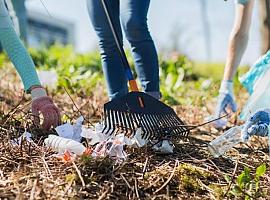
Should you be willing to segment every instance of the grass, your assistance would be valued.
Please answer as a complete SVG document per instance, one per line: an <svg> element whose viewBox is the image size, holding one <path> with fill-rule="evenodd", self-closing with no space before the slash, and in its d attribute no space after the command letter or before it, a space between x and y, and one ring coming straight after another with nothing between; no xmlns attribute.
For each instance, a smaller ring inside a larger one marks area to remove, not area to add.
<svg viewBox="0 0 270 200"><path fill-rule="evenodd" d="M52 156L55 152L45 147L43 141L49 133L54 133L54 130L47 132L33 126L32 120L29 110L29 97L23 94L19 79L15 72L4 58L5 68L0 69L0 194L0 199L201 199L243 199L245 195L241 193L237 197L231 192L237 184L237 177L241 174L245 167L249 167L251 176L255 175L256 168L262 164L269 162L266 139L255 138L247 144L240 144L228 152L225 156L218 158L212 158L207 149L207 143L222 133L208 125L192 131L189 137L174 141L175 145L175 152L171 155L164 156L156 154L148 147L138 149L130 148L125 149L129 155L127 160L122 163L117 163L109 158L97 159L86 157L79 158L74 163L70 162L66 163L58 160ZM212 71L217 79L212 81L208 88L202 87L202 83L206 80L207 76L194 80L184 80L182 85L177 89L173 88L169 89L168 96L162 100L169 102L170 98L178 101L171 104L181 119L184 119L187 124L200 124L213 113L220 74L217 70L217 65L212 65ZM80 111L78 111L69 97L59 85L57 89L48 89L49 93L59 107L65 120L74 121L82 113L89 122L94 123L101 119L103 104L108 101L103 84L99 84L92 88L75 88L68 90ZM259 199L267 199L270 194L269 185L270 175L269 170L260 178ZM23 133L25 129L34 134L35 144L24 141L20 146L12 146L10 141ZM191 77L201 76L204 70L197 64ZM232 118L227 128L239 123L236 118ZM237 90L241 92L241 96L247 96L242 88L237 85ZM240 106L245 102L241 97Z"/></svg>

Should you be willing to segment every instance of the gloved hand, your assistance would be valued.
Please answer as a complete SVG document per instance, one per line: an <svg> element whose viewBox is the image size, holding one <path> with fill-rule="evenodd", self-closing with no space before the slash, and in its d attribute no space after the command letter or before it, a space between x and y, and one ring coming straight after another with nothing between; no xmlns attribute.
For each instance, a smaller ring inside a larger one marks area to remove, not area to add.
<svg viewBox="0 0 270 200"><path fill-rule="evenodd" d="M51 98L47 96L45 89L41 87L38 87L31 90L32 102L32 113L34 116L34 124L39 125L40 125L40 114L42 114L44 119L42 126L45 129L50 129L52 125L54 127L55 127L61 124L61 118L60 113L58 109L53 102Z"/></svg>
<svg viewBox="0 0 270 200"><path fill-rule="evenodd" d="M256 112L252 115L249 118L246 122L242 131L242 137L244 141L247 141L249 138L250 137L254 135L261 136L263 137L268 135L268 130L270 122L270 109L266 108L267 109L263 109Z"/></svg>
<svg viewBox="0 0 270 200"><path fill-rule="evenodd" d="M221 87L220 87L218 99L216 108L215 113L215 118L217 118L221 117L222 114L226 114L230 112L230 111L235 112L237 111L237 106L234 100L233 89L233 82L231 81L222 81ZM227 121L223 119L221 119L214 122L214 126L217 128L221 128L226 125Z"/></svg>

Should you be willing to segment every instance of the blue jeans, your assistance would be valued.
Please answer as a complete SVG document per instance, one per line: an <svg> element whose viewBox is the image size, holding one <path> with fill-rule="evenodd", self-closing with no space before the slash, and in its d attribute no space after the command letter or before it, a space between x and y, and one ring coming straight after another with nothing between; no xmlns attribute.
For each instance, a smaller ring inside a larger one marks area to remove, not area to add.
<svg viewBox="0 0 270 200"><path fill-rule="evenodd" d="M159 69L157 53L153 40L148 30L147 21L147 16L150 0L121 0L121 5L119 0L107 0L109 5L116 31L117 31L123 46L123 39L121 27L121 22L126 37L130 44L132 53L135 63L135 68L139 78L143 91L157 98L160 98L159 87ZM122 96L128 93L127 80L123 66L110 28L108 23L100 0L88 0L87 2L89 15L94 28L99 39L99 44L103 68L110 99L114 99Z"/></svg>

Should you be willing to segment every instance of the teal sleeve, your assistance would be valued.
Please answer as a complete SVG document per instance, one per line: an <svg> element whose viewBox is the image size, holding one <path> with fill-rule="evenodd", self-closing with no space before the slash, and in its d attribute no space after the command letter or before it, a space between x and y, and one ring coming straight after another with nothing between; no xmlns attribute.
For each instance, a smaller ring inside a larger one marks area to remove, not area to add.
<svg viewBox="0 0 270 200"><path fill-rule="evenodd" d="M235 3L242 4L246 4L249 0L235 0Z"/></svg>
<svg viewBox="0 0 270 200"><path fill-rule="evenodd" d="M7 13L3 0L0 0L0 41L4 50L6 51L8 55L15 67L21 78L24 85L25 90L28 91L32 85L41 85L38 76L32 59L21 41L15 31L12 24L9 16Z"/></svg>

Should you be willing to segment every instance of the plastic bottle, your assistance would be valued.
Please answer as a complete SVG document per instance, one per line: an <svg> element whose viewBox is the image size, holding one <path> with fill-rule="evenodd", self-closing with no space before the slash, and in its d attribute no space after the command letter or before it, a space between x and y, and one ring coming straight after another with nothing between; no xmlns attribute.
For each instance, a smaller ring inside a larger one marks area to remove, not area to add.
<svg viewBox="0 0 270 200"><path fill-rule="evenodd" d="M46 146L50 147L60 153L65 153L63 152L67 151L77 154L75 155L80 155L84 154L87 150L87 149L85 146L78 142L71 139L69 139L61 137L54 135L49 135L48 138L46 138L44 142Z"/></svg>
<svg viewBox="0 0 270 200"><path fill-rule="evenodd" d="M242 126L237 126L233 127L225 132L225 133L219 136L215 139L209 143L208 148L209 152L215 157L218 157L222 155L227 151L244 140L242 140L241 132L243 128L243 124Z"/></svg>

